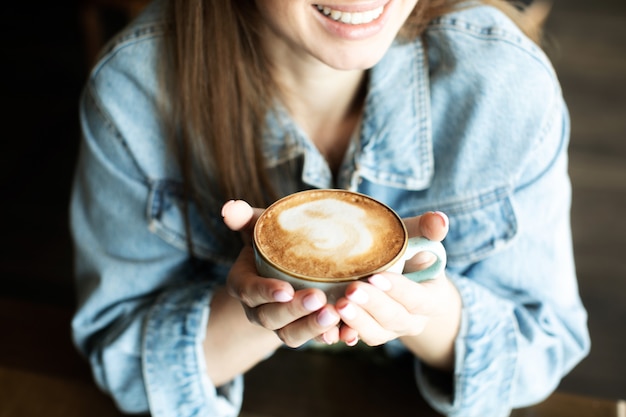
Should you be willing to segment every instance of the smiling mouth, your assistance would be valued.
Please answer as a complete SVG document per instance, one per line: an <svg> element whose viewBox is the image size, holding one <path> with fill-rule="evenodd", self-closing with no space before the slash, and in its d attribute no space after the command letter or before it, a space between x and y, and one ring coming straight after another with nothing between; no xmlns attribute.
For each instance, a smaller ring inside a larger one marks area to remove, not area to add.
<svg viewBox="0 0 626 417"><path fill-rule="evenodd" d="M370 23L380 17L384 10L384 5L372 10L361 12L345 12L333 9L327 6L316 5L318 11L330 19L347 24L356 25Z"/></svg>

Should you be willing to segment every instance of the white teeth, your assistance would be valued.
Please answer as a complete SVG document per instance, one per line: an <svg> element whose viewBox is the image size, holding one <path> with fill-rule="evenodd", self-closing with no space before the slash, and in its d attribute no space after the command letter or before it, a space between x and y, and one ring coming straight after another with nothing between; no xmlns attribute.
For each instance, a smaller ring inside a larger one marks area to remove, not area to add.
<svg viewBox="0 0 626 417"><path fill-rule="evenodd" d="M369 23L375 20L383 13L384 7L382 6L373 10L362 12L344 12L332 9L327 6L316 5L319 11L330 18L336 21L340 21L343 23L355 25Z"/></svg>

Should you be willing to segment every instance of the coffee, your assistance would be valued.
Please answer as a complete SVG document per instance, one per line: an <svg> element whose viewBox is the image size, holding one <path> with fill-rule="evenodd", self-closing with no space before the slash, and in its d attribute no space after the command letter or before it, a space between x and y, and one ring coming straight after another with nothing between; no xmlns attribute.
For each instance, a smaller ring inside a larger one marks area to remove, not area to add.
<svg viewBox="0 0 626 417"><path fill-rule="evenodd" d="M313 190L292 195L269 207L257 223L255 230L255 244L260 255L278 268L291 275L304 277L313 280L319 279L350 280L366 276L385 269L397 260L404 250L406 243L406 231L400 218L389 208L368 196L341 190Z"/></svg>

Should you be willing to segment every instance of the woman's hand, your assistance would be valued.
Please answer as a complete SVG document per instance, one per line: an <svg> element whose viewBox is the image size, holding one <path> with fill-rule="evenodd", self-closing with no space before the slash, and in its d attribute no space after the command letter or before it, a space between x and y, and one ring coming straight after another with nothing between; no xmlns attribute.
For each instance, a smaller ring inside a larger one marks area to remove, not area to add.
<svg viewBox="0 0 626 417"><path fill-rule="evenodd" d="M356 281L347 288L346 296L337 301L336 307L344 323L340 332L340 338L347 342L353 340L356 333L363 342L373 346L382 344L399 337L409 349L433 366L444 368L452 367L453 351L453 343L457 333L460 321L461 301L456 289L443 273L434 279L420 283L413 282L402 275L389 272L385 272L371 277L366 281ZM448 232L448 218L440 213L427 213L421 216L405 220L410 236L422 235L432 240L442 240ZM412 271L425 268L434 261L431 254L424 253L417 255L406 264L405 271Z"/></svg>
<svg viewBox="0 0 626 417"><path fill-rule="evenodd" d="M339 330L337 326L341 320L333 305L327 305L326 295L319 289L310 289L295 291L289 283L278 279L259 277L255 266L253 249L250 245L246 245L233 265L227 279L227 288L230 295L240 301L246 313L248 320L265 328L274 331L287 346L297 347L312 339L316 338L330 344L339 340ZM254 209L242 201L229 201L223 206L222 213L226 225L233 230L242 232L249 240L255 223L262 211L261 209Z"/></svg>

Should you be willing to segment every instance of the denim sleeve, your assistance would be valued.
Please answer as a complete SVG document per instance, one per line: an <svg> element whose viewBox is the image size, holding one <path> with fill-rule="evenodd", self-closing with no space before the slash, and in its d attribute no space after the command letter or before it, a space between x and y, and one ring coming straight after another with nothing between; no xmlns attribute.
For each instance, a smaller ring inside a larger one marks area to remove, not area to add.
<svg viewBox="0 0 626 417"><path fill-rule="evenodd" d="M416 363L419 389L433 407L448 416L508 416L511 409L537 403L549 396L563 378L588 352L590 343L587 326L587 315L578 293L570 223L571 187L568 175L567 152L569 137L569 118L558 81L545 55L498 12L486 7L470 9L453 17L442 19L429 38L435 69L431 81L442 85L433 94L434 114L446 114L446 153L458 142L463 174L476 194L456 203L455 212L450 213L450 231L444 243L449 253L448 275L460 292L463 305L460 331L455 342L454 373L445 378L422 363ZM451 101L449 89L453 87L464 97ZM487 192L497 188L494 199L481 199ZM459 102L471 103L467 112L454 103Z"/></svg>
<svg viewBox="0 0 626 417"><path fill-rule="evenodd" d="M209 274L199 276L190 265L188 253L168 243L150 230L147 207L152 179L144 175L138 167L112 117L92 89L87 88L81 103L81 119L83 136L71 200L71 226L75 247L76 284L78 295L78 308L72 323L73 337L78 348L88 359L96 381L100 388L111 396L122 411L129 413L151 413L154 417L165 416L237 416L242 400L242 377L222 387L214 387L208 376L202 346L210 310L209 305L213 292Z"/></svg>
<svg viewBox="0 0 626 417"><path fill-rule="evenodd" d="M460 292L463 304L461 327L455 343L455 365L454 374L448 384L441 384L440 375L423 364L417 363L417 377L420 390L434 408L449 416L508 416L511 409L540 402L552 393L562 379L588 352L590 343L587 327L587 315L579 296L573 254L570 220L571 189L567 171L567 139L570 134L567 113L561 101L552 114L553 121L539 147L528 156L525 166L509 196L517 231L512 239L475 262L449 270L449 276ZM451 230L456 226L451 216Z"/></svg>

